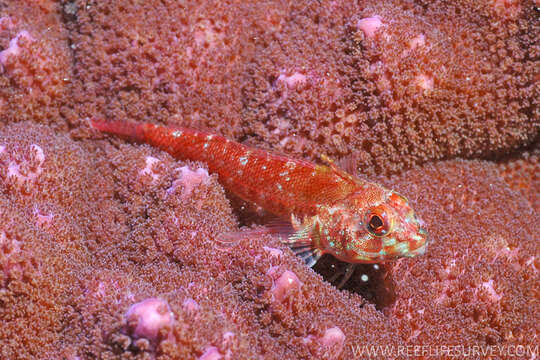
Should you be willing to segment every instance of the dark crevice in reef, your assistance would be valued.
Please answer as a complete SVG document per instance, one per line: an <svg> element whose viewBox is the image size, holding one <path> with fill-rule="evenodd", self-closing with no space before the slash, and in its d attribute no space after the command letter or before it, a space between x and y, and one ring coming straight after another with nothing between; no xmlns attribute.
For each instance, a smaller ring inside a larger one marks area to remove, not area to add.
<svg viewBox="0 0 540 360"><path fill-rule="evenodd" d="M353 293L360 295L365 301L374 305L377 309L382 311L392 303L394 297L385 280L385 271L384 264L357 264L351 277L342 285L341 289ZM342 281L345 275L348 264L338 260L330 255L324 255L318 262L313 269L334 286L338 287Z"/></svg>
<svg viewBox="0 0 540 360"><path fill-rule="evenodd" d="M529 144L521 147L515 150L510 152L497 154L488 159L489 160L499 163L505 163L513 160L517 160L522 158L528 154L540 151L540 131L536 136L534 140Z"/></svg>
<svg viewBox="0 0 540 360"><path fill-rule="evenodd" d="M357 264L352 275L348 280L344 281L345 276L348 264L337 259L330 255L324 255L312 269L322 276L324 280L336 287L349 292L360 295L366 302L374 305L377 309L382 311L393 303L394 296L390 288L389 282L385 280L385 264ZM276 218L263 212L257 213L255 205L247 203L229 194L233 210L239 221L239 227L262 226L266 224L276 222Z"/></svg>

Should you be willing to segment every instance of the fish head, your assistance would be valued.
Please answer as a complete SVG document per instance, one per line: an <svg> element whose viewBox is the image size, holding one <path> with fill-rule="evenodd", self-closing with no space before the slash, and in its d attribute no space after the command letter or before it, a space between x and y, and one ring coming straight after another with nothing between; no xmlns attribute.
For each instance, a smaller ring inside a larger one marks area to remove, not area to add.
<svg viewBox="0 0 540 360"><path fill-rule="evenodd" d="M321 225L323 242L327 252L332 254L341 260L352 263L377 263L404 257L412 257L426 253L428 235L423 222L417 218L407 199L396 192L378 187L367 196L365 192L354 194L341 204L333 208L332 219ZM326 242L324 234L329 234Z"/></svg>

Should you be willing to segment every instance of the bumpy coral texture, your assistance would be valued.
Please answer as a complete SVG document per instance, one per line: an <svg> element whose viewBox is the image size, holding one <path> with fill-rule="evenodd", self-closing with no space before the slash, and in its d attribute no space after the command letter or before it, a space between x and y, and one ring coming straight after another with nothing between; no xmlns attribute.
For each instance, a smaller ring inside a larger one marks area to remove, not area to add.
<svg viewBox="0 0 540 360"><path fill-rule="evenodd" d="M428 256L387 265L384 281L376 285L374 306L357 295L338 291L287 251L268 251L280 245L268 237L254 237L228 251L216 250L215 235L236 228L228 203L214 176L194 188L187 199L182 192L169 193L170 185L178 180L178 168L200 169L199 164L182 164L147 146L123 145L116 149L105 142L78 144L41 126L24 123L4 128L0 137L3 148L1 155L3 204L2 249L2 354L9 358L44 355L141 357L144 353L190 359L214 353L224 357L229 352L233 358L295 358L300 357L351 358L354 345L373 344L526 344L534 340L529 334L538 331L536 292L540 286L538 274L538 247L534 229L540 218L520 195L507 187L494 165L478 162L446 162L409 171L400 176L380 180L408 195L428 224L433 239ZM133 307L149 302L162 302L154 317L165 317L166 321L133 319ZM14 163L27 178L22 184L15 175L5 176ZM140 326L159 327L145 338L146 331L135 330ZM154 159L150 174L144 171L149 157ZM49 218L44 224L40 214ZM36 311L21 313L29 307Z"/></svg>
<svg viewBox="0 0 540 360"><path fill-rule="evenodd" d="M340 359L363 358L361 345L534 345L540 332L538 215L540 186L538 180L540 22L538 1L518 1L256 1L11 1L0 2L0 358L5 359L292 359ZM217 178L200 163L178 161L150 146L132 144L91 131L85 118L94 116L211 128L234 139L313 160L325 152L363 175L405 194L430 231L431 243L425 256L385 264L359 266L341 291L335 288L346 266L327 255L311 270L287 248L261 231L249 231L236 246L222 247L216 240L220 234L234 234L249 218L237 216Z"/></svg>
<svg viewBox="0 0 540 360"><path fill-rule="evenodd" d="M55 1L46 0L42 1L10 1L0 3L0 115L3 120L12 122L27 120L49 124L55 127L66 127L63 122L56 122L60 115L69 116L70 112L66 97L73 81L72 64L72 59L69 47L67 30L62 22L62 15L59 11L58 5Z"/></svg>
<svg viewBox="0 0 540 360"><path fill-rule="evenodd" d="M525 152L517 156L513 156L505 161L501 162L501 166L500 170L505 180L511 188L522 193L536 212L540 212L540 142L538 142L535 150Z"/></svg>
<svg viewBox="0 0 540 360"><path fill-rule="evenodd" d="M540 128L539 47L540 22L532 0L522 1L518 12L504 11L492 1L418 2L396 1L378 2L326 1L276 2L187 2L181 6L174 2L101 2L78 8L76 18L70 23L72 42L76 44L75 68L81 79L74 86L82 117L101 114L106 117L214 128L225 135L299 156L316 159L321 152L337 158L353 154L364 174L394 172L429 160L453 157L488 157L531 143ZM365 19L376 19L378 23L366 32Z"/></svg>

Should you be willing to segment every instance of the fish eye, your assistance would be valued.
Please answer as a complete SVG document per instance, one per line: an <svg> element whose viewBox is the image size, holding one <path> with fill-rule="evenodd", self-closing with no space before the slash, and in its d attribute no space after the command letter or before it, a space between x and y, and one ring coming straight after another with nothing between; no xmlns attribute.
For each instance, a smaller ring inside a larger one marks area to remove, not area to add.
<svg viewBox="0 0 540 360"><path fill-rule="evenodd" d="M366 219L365 223L367 230L372 234L376 236L382 236L386 235L389 231L390 227L386 212L380 208L376 208L367 213Z"/></svg>

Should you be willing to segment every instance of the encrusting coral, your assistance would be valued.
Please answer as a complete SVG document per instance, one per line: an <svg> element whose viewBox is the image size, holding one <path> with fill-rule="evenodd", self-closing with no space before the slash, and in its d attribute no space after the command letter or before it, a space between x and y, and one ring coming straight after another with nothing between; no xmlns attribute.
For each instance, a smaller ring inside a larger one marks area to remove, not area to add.
<svg viewBox="0 0 540 360"><path fill-rule="evenodd" d="M74 22L69 22L71 41L76 44L75 70L79 76L74 91L82 117L95 116L212 128L226 136L316 160L321 152L337 158L352 154L359 160L360 172L372 175L384 172L394 172L430 160L459 156L492 157L532 142L539 129L538 57L540 50L537 40L540 32L538 13L532 1L524 1L518 13L504 13L491 2L463 1L456 2L387 1L357 4L349 1L320 2L245 2L163 3L101 2L78 9ZM377 19L366 34L362 25L367 19Z"/></svg>
<svg viewBox="0 0 540 360"><path fill-rule="evenodd" d="M183 165L147 146L123 145L117 150L104 142L78 144L64 135L56 135L45 127L22 123L2 129L3 218L2 239L3 294L2 339L18 339L3 349L6 356L69 353L93 356L148 352L185 358L201 355L213 345L222 356L231 350L236 358L260 357L269 348L281 357L324 356L334 358L351 356L350 344L436 344L440 342L475 344L527 344L529 331L538 331L533 300L539 287L537 249L534 228L539 219L524 199L505 184L493 164L457 161L425 166L382 181L409 195L427 222L433 239L427 256L384 265L386 272L383 284L377 284L375 307L358 296L338 291L294 257L289 250L269 252L278 242L267 237L255 238L227 252L217 250L212 240L217 233L233 229L236 225L222 190L213 176L196 186L185 200L182 192L167 192L178 176L177 167L198 168L196 164ZM133 306L154 297L162 298L175 316L163 338L153 335L146 339L132 335L138 325L129 325ZM10 165L17 163L22 174L40 173L21 184L15 176L6 176ZM36 337L34 332L17 332L25 321L49 336ZM338 343L339 354L326 353L327 343ZM155 160L151 174L143 172L151 155ZM21 316L17 309L40 308L38 312ZM330 339L341 331L344 341ZM38 213L50 217L44 224ZM38 145L42 152L29 150ZM337 327L330 335L324 332Z"/></svg>
<svg viewBox="0 0 540 360"><path fill-rule="evenodd" d="M534 150L522 153L518 156L513 156L501 162L500 173L512 189L521 192L523 195L529 202L531 206L536 212L540 211L540 141Z"/></svg>
<svg viewBox="0 0 540 360"><path fill-rule="evenodd" d="M364 346L430 346L432 352L443 346L518 346L534 351L539 326L538 161L539 103L539 4L534 1L479 1L290 2L60 1L6 1L0 5L0 311L0 358L131 359L363 359ZM217 178L201 163L179 161L150 146L133 144L92 131L85 118L93 116L209 128L240 141L314 160L321 154L344 158L361 174L407 196L431 234L427 255L385 264L360 266L342 291L335 288L333 278L344 265L326 256L312 270L271 235L249 236L233 248L221 249L214 241L219 234L238 231L239 220ZM407 358L394 352L390 358Z"/></svg>
<svg viewBox="0 0 540 360"><path fill-rule="evenodd" d="M60 115L67 116L70 112L66 102L73 78L72 67L72 59L67 36L67 31L62 21L62 15L58 10L58 6L55 2L47 0L34 2L20 1L13 1L3 2L0 7L0 113L4 121L14 122L28 120L48 124L54 127L66 128L65 124L55 121Z"/></svg>

